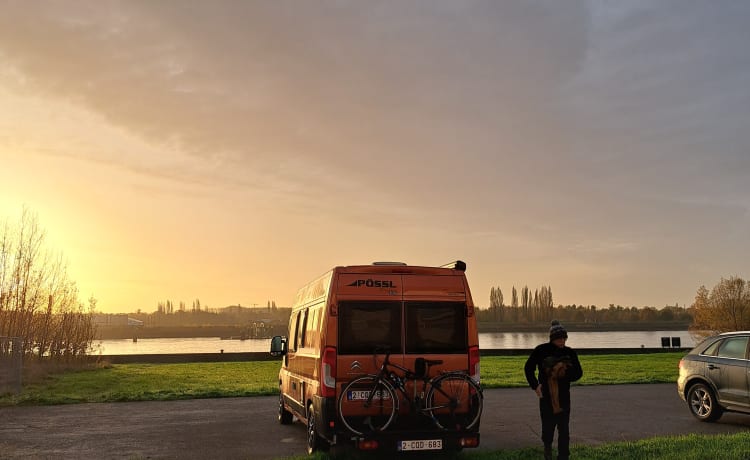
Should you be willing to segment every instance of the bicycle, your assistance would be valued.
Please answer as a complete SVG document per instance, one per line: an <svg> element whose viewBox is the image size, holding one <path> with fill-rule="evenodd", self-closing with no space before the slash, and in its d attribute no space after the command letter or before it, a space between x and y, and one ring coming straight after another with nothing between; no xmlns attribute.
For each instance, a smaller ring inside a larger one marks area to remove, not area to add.
<svg viewBox="0 0 750 460"><path fill-rule="evenodd" d="M344 386L338 399L338 410L340 418L346 428L356 435L384 431L393 423L399 411L399 399L397 391L410 403L410 411L429 417L435 426L446 431L468 431L478 424L483 407L483 394L479 385L464 371L448 371L429 378L429 368L434 365L442 364L443 360L429 360L418 357L415 363L416 370L411 370L389 361L390 351L387 351L377 374L367 374L356 378ZM406 383L413 380L413 397L408 394ZM394 368L402 372L404 377L395 374ZM421 390L418 394L418 381L422 382ZM377 364L377 349L373 358Z"/></svg>

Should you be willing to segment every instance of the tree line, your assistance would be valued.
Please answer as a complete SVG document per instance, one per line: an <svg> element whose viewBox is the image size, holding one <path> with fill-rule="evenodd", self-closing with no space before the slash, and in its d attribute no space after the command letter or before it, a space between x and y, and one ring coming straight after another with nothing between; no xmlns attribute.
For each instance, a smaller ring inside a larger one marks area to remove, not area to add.
<svg viewBox="0 0 750 460"><path fill-rule="evenodd" d="M511 290L510 302L506 305L506 300L500 287L492 287L490 291L490 303L488 309L478 309L477 316L478 321L490 323L533 323L548 322L555 319L565 322L592 323L617 322L692 321L692 308L680 308L678 304L658 309L651 307L627 307L611 304L606 308L599 308L595 305L554 305L551 286L543 286L532 291L527 285L520 289L520 294L514 285Z"/></svg>
<svg viewBox="0 0 750 460"><path fill-rule="evenodd" d="M10 338L18 338L22 355L68 359L84 356L90 351L95 332L90 312L95 307L96 299L89 299L89 310L79 301L77 285L67 276L67 268L62 256L47 249L45 243L46 233L40 228L37 216L24 208L19 223L13 226L6 220L0 231L0 338L0 356L8 356L14 352Z"/></svg>
<svg viewBox="0 0 750 460"><path fill-rule="evenodd" d="M213 313L219 314L228 308L250 309L247 307L243 307L239 304L235 306L231 306L218 309L212 309L207 305L202 305L200 299L195 299L190 309L188 309L184 301L180 301L176 311L174 307L174 303L170 300L162 301L157 302L157 309L155 313L161 315L183 314L186 313L198 314L202 312ZM254 307L258 304L254 304L253 310L272 313L277 311L276 301L267 300L267 307L264 309ZM140 309L136 313L141 314Z"/></svg>
<svg viewBox="0 0 750 460"><path fill-rule="evenodd" d="M248 323L258 321L287 322L292 308L277 308L275 301L269 301L267 307L247 307L239 305L228 306L223 308L210 308L206 305L202 305L197 298L192 304L192 308L187 308L185 302L179 302L179 308L175 310L172 301L158 302L156 312L148 313L139 311L128 314L129 317L142 321L145 326L165 326L172 327L187 326L191 327L202 326L246 325Z"/></svg>

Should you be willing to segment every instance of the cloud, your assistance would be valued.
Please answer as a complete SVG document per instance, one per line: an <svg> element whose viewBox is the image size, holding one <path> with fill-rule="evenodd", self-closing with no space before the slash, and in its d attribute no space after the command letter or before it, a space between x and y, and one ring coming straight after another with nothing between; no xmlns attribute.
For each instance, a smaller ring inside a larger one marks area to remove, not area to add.
<svg viewBox="0 0 750 460"><path fill-rule="evenodd" d="M746 6L716 8L701 4L604 3L450 2L306 3L291 2L243 3L91 1L72 6L53 2L31 10L21 3L9 3L0 19L0 50L23 78L24 88L77 103L163 151L186 154L205 166L201 179L236 187L262 188L309 196L311 201L341 193L366 193L381 202L399 200L403 208L422 211L437 199L448 209L461 213L494 207L511 210L526 222L542 209L551 217L572 225L570 207L593 217L610 208L586 197L595 189L604 202L635 193L644 201L713 195L741 200L748 190L740 182L750 160L743 153L747 140L741 126L748 103L744 21ZM165 170L156 160L129 167L135 170ZM192 182L196 174L180 173L180 159L172 171ZM555 196L560 187L569 190L564 196Z"/></svg>
<svg viewBox="0 0 750 460"><path fill-rule="evenodd" d="M586 17L577 2L560 7L517 3L469 2L456 5L451 2L392 2L352 5L330 2L304 4L283 2L207 4L203 2L94 2L65 5L53 2L31 10L21 3L10 3L0 20L3 55L26 77L28 89L79 103L151 142L174 146L196 156L270 170L287 158L309 155L333 168L358 176L363 163L380 173L393 173L391 163L400 161L396 176L403 179L406 171L422 169L439 180L448 179L453 160L459 153L472 169L498 155L512 161L516 155L482 139L492 131L512 137L520 124L541 123L547 111L538 103L553 99L561 78L574 73L581 56L584 29L576 24Z"/></svg>
<svg viewBox="0 0 750 460"><path fill-rule="evenodd" d="M702 2L592 2L591 44L583 70L571 84L570 103L577 116L577 149L590 160L581 172L595 183L606 177L608 187L623 188L635 181L645 193L670 199L711 195L722 200L741 180L742 172L750 168L750 158L744 151L750 140L742 125L750 102L750 94L745 89L750 81L750 56L745 45L750 39L750 32L745 25L750 13L750 7L742 2L728 3L719 8Z"/></svg>

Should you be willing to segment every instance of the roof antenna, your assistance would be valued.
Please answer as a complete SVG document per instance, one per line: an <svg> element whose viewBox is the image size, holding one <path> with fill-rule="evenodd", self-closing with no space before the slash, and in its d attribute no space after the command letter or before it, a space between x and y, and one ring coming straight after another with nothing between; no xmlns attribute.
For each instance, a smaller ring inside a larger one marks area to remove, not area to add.
<svg viewBox="0 0 750 460"><path fill-rule="evenodd" d="M440 266L439 268L449 268L465 272L466 270L466 263L460 260L456 260L456 261L445 264Z"/></svg>

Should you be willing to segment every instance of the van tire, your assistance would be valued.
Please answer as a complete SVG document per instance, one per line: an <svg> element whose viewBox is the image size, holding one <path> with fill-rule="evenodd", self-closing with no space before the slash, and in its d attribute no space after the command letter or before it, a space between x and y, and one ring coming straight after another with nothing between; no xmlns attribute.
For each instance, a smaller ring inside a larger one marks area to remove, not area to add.
<svg viewBox="0 0 750 460"><path fill-rule="evenodd" d="M326 440L320 437L317 431L316 423L316 415L312 404L309 404L307 411L307 453L310 454L320 450L324 451L328 449L329 445Z"/></svg>
<svg viewBox="0 0 750 460"><path fill-rule="evenodd" d="M283 399L283 395L280 390L279 396L278 420L280 424L285 425L291 424L293 420L293 414L285 409Z"/></svg>

